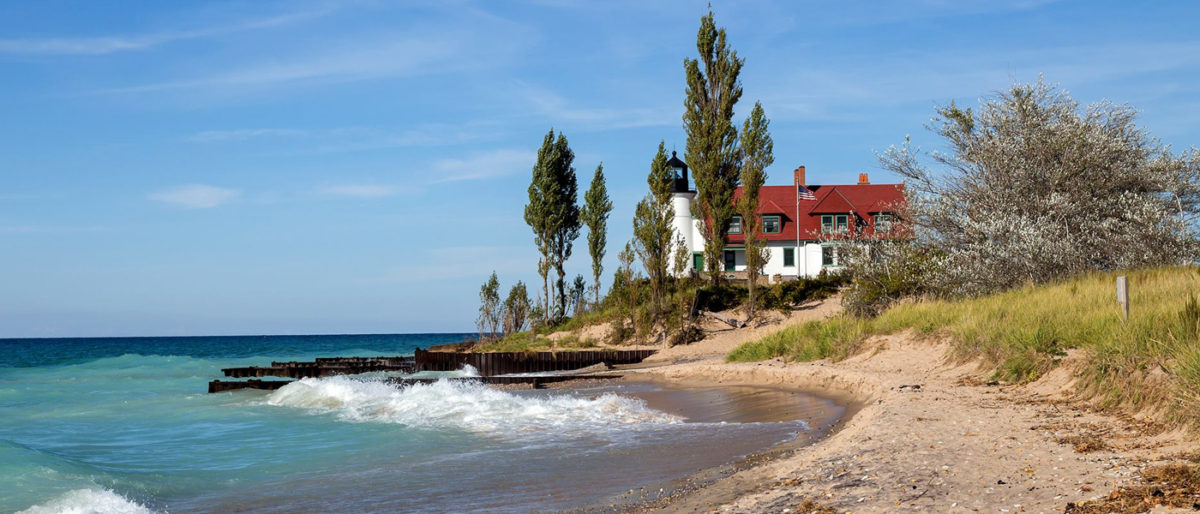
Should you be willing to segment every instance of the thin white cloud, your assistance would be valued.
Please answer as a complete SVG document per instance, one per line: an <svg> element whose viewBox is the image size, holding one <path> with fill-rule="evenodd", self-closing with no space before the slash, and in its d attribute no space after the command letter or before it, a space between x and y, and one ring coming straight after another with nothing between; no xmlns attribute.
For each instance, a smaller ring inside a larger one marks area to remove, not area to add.
<svg viewBox="0 0 1200 514"><path fill-rule="evenodd" d="M236 198L242 193L238 190L197 184L183 185L154 192L148 195L149 199L160 202L193 209L217 207Z"/></svg>
<svg viewBox="0 0 1200 514"><path fill-rule="evenodd" d="M210 130L198 132L185 137L185 141L196 143L235 143L269 141L290 148L281 151L276 148L268 152L293 154L332 153L407 147L444 146L497 138L496 123L488 121L470 121L463 123L425 123L401 130L371 127L340 127L325 129L261 128Z"/></svg>
<svg viewBox="0 0 1200 514"><path fill-rule="evenodd" d="M123 94L181 90L230 88L241 92L251 88L267 88L308 84L350 82L382 78L460 72L475 72L496 67L507 60L529 38L518 33L510 33L497 30L481 31L476 28L445 27L439 30L430 29L356 39L346 44L327 46L316 52L243 65L231 71L223 70L182 79L93 91L92 94Z"/></svg>
<svg viewBox="0 0 1200 514"><path fill-rule="evenodd" d="M506 278L532 273L536 268L536 257L530 257L531 247L483 246L457 246L455 247L433 248L425 251L423 255L413 255L413 262L401 267L383 270L382 275L365 279L364 283L380 284L418 282L461 279L487 276L493 271ZM487 262L486 266L480 266L479 262Z"/></svg>
<svg viewBox="0 0 1200 514"><path fill-rule="evenodd" d="M539 113L545 117L558 123L570 123L585 129L601 130L659 126L673 126L679 123L682 107L675 107L679 102L663 102L663 106L651 108L640 107L618 108L593 108L574 105L561 95L548 89L523 82L517 81L514 89L521 92L528 103Z"/></svg>
<svg viewBox="0 0 1200 514"><path fill-rule="evenodd" d="M351 197L360 198L378 198L392 196L400 192L401 188L395 186L371 184L344 184L342 185L322 186L317 189L318 193L326 195Z"/></svg>
<svg viewBox="0 0 1200 514"><path fill-rule="evenodd" d="M186 140L194 142L211 142L234 141L244 141L257 138L270 137L289 137L304 136L308 134L307 131L295 129L272 129L262 128L260 129L211 130L199 132L190 136Z"/></svg>
<svg viewBox="0 0 1200 514"><path fill-rule="evenodd" d="M0 53L26 55L100 55L126 51L137 51L176 41L209 37L230 33L268 28L290 24L322 16L334 10L335 6L329 5L317 9L236 22L221 26L213 26L187 30L170 30L145 34L92 37L20 38L0 39Z"/></svg>
<svg viewBox="0 0 1200 514"><path fill-rule="evenodd" d="M441 183L485 179L513 174L531 169L536 159L536 153L525 150L509 149L501 149L476 155L463 159L443 159L435 162L432 166L432 171L436 174L431 183Z"/></svg>

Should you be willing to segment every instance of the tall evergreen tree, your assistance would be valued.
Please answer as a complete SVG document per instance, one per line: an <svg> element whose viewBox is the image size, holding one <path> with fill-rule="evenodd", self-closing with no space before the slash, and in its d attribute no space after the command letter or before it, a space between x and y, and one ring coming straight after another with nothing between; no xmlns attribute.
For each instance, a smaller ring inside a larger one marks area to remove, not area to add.
<svg viewBox="0 0 1200 514"><path fill-rule="evenodd" d="M759 193L767 178L765 169L773 163L773 142L768 130L769 122L760 103L756 102L754 107L744 123L740 138L743 155L740 179L742 187L742 194L737 203L737 209L742 219L742 230L744 235L747 273L749 279L748 320L754 318L755 308L757 279L769 257L761 230L761 219L757 214L759 202Z"/></svg>
<svg viewBox="0 0 1200 514"><path fill-rule="evenodd" d="M673 217L671 186L673 179L673 172L669 166L664 143L660 142L657 153L653 159L647 181L651 192L637 204L633 223L634 235L634 247L647 273L651 288L651 300L656 312L661 308L666 276L670 265L672 240L675 233L672 225Z"/></svg>
<svg viewBox="0 0 1200 514"><path fill-rule="evenodd" d="M606 232L607 220L613 206L607 192L602 164L597 166L589 188L585 195L585 204L581 213L582 222L588 227L588 249L592 260L593 284L596 304L599 305L601 288L600 280L603 270L603 260L606 250Z"/></svg>
<svg viewBox="0 0 1200 514"><path fill-rule="evenodd" d="M552 128L545 137L533 170L533 177L528 190L530 200L525 209L525 219L534 231L536 243L543 256L538 271L542 275L547 305L547 316L560 319L566 312L565 263L571 256L574 240L578 237L580 229L580 210L577 204L578 188L575 170L572 165L575 156L562 132L556 136ZM550 269L555 270L557 275L553 311L551 307L550 293L547 283L547 276Z"/></svg>
<svg viewBox="0 0 1200 514"><path fill-rule="evenodd" d="M739 59L736 52L727 47L725 28L716 28L711 10L702 18L697 37L697 47L700 59L685 59L686 96L683 120L687 135L686 160L692 171L697 191L695 206L705 239L705 261L713 283L719 282L725 240L734 211L733 194L739 178L740 154L736 127L732 120L735 106L743 92L738 79L744 60Z"/></svg>

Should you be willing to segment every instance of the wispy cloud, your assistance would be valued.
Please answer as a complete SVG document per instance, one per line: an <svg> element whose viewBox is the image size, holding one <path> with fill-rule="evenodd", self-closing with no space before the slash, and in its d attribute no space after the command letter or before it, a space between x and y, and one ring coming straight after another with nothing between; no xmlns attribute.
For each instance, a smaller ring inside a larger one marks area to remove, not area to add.
<svg viewBox="0 0 1200 514"><path fill-rule="evenodd" d="M404 189L397 186L370 184L344 184L340 185L322 186L317 188L317 192L324 195L352 197L359 198L378 198L392 196L401 192Z"/></svg>
<svg viewBox="0 0 1200 514"><path fill-rule="evenodd" d="M0 234L35 234L52 233L75 232L99 232L107 229L100 227L84 227L62 226L34 225L0 225Z"/></svg>
<svg viewBox="0 0 1200 514"><path fill-rule="evenodd" d="M147 198L156 201L192 209L216 207L236 198L241 194L239 190L196 184L173 187L150 193Z"/></svg>
<svg viewBox="0 0 1200 514"><path fill-rule="evenodd" d="M510 27L504 29L481 30L476 26L464 28L450 26L438 28L424 27L403 32L357 37L340 44L323 45L320 51L308 51L283 57L274 56L269 60L243 64L226 72L227 68L186 78L92 91L93 95L155 92L181 90L230 88L240 91L256 88L269 88L287 85L341 83L383 78L462 72L478 72L500 66L519 48L525 45L528 38Z"/></svg>
<svg viewBox="0 0 1200 514"><path fill-rule="evenodd" d="M188 141L197 142L245 141L247 140L268 137L292 137L309 135L308 131L296 129L269 129L263 128L261 129L210 130L199 132L186 138Z"/></svg>
<svg viewBox="0 0 1200 514"><path fill-rule="evenodd" d="M484 179L508 175L529 170L536 160L536 153L527 150L507 149L501 149L479 154L463 159L444 159L433 162L432 171L436 176L430 182L434 183L442 183Z"/></svg>
<svg viewBox="0 0 1200 514"><path fill-rule="evenodd" d="M398 283L468 279L487 276L490 272L494 271L502 276L509 277L532 272L531 263L536 263L536 258L530 256L531 250L526 247L486 246L456 246L429 249L420 255L412 255L413 261L401 267L385 270L380 276L364 279L364 283ZM486 267L478 265L486 261Z"/></svg>
<svg viewBox="0 0 1200 514"><path fill-rule="evenodd" d="M804 69L800 72L765 75L755 82L762 86L746 94L761 99L773 119L790 120L861 121L875 115L872 110L882 106L893 106L918 102L943 103L955 98L983 96L1007 87L1014 81L1029 82L1044 74L1049 82L1065 81L1062 86L1070 88L1200 65L1200 43L1148 43L1071 45L1061 47L969 49L914 54L910 52L865 55L853 54L825 56L824 62L810 62L804 67L784 65L780 68ZM912 69L924 69L923 73L913 73Z"/></svg>
<svg viewBox="0 0 1200 514"><path fill-rule="evenodd" d="M578 125L582 128L598 130L677 125L683 108L674 106L679 103L674 101L662 103L672 107L625 107L621 108L607 107L600 108L580 106L561 95L548 89L524 82L518 81L514 87L539 114L558 123L569 123Z"/></svg>
<svg viewBox="0 0 1200 514"><path fill-rule="evenodd" d="M225 25L213 26L184 30L168 30L144 34L91 37L19 38L0 39L0 53L27 55L100 55L126 51L137 51L176 41L202 38L243 31L262 29L291 24L322 16L334 10L336 6L328 5L317 9L288 13L256 19L236 21Z"/></svg>
<svg viewBox="0 0 1200 514"><path fill-rule="evenodd" d="M283 152L304 154L347 152L393 148L456 145L499 137L495 122L481 121L473 121L462 123L427 123L400 130L371 127L340 127L324 129L264 128L213 130L201 131L183 138L188 142L201 143L241 143L253 141L257 143L264 141L278 142L282 148L292 143L293 148Z"/></svg>

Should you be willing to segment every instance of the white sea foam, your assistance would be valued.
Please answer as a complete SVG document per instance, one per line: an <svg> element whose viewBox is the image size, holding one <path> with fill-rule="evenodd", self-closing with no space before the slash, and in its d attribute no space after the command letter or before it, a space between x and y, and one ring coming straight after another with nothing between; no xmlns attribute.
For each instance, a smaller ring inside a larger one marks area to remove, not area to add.
<svg viewBox="0 0 1200 514"><path fill-rule="evenodd" d="M33 506L17 514L152 514L153 511L114 492L106 489L78 489L70 491L47 503Z"/></svg>
<svg viewBox="0 0 1200 514"><path fill-rule="evenodd" d="M334 413L347 421L397 423L410 426L434 428L454 428L484 433L503 434L552 430L559 431L599 429L637 424L662 424L683 422L680 418L648 408L641 400L619 396L611 393L585 398L566 394L536 397L519 395L490 388L478 383L443 380L432 383L399 386L377 381L362 381L340 376L315 379L303 379L287 385L271 394L267 400L268 404Z"/></svg>

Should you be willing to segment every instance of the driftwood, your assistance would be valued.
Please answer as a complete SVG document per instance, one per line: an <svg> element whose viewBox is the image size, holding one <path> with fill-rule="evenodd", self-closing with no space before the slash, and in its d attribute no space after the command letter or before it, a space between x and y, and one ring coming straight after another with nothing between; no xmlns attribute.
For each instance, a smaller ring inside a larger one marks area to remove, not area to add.
<svg viewBox="0 0 1200 514"><path fill-rule="evenodd" d="M741 328L746 325L744 322L736 318L724 316L710 311L701 311L700 314L717 320L727 324L734 328Z"/></svg>

